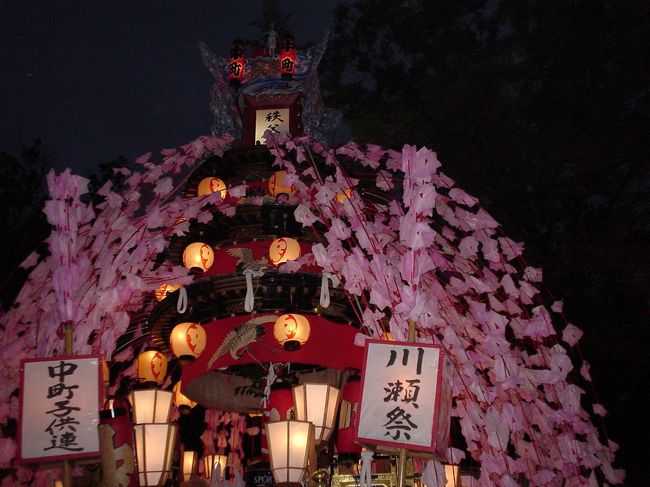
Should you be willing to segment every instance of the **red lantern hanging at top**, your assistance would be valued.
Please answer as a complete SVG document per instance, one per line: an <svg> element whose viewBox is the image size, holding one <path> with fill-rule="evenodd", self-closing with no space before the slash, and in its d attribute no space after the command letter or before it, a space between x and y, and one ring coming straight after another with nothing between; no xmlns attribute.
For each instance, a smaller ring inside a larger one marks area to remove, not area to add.
<svg viewBox="0 0 650 487"><path fill-rule="evenodd" d="M295 39L291 36L283 38L280 44L280 71L282 78L290 80L294 76L296 65L296 60Z"/></svg>
<svg viewBox="0 0 650 487"><path fill-rule="evenodd" d="M238 86L243 81L245 60L244 55L244 48L243 44L240 40L236 40L233 44L228 64L228 77L232 85Z"/></svg>

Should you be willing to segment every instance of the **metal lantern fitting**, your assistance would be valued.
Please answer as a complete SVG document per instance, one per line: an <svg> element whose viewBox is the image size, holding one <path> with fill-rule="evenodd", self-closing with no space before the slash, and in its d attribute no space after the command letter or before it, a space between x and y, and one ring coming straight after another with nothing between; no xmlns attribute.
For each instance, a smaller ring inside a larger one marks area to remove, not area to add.
<svg viewBox="0 0 650 487"><path fill-rule="evenodd" d="M177 435L177 425L168 423L148 423L134 425L136 448L137 467L140 486L164 486L170 476L172 470L173 456Z"/></svg>
<svg viewBox="0 0 650 487"><path fill-rule="evenodd" d="M199 457L197 451L190 451L184 450L183 453L181 467L182 476L184 481L188 481L195 477L197 472L198 466L198 461Z"/></svg>
<svg viewBox="0 0 650 487"><path fill-rule="evenodd" d="M269 252L270 261L275 265L278 265L285 262L295 260L299 258L301 254L300 245L296 239L285 237L275 239L270 245Z"/></svg>
<svg viewBox="0 0 650 487"><path fill-rule="evenodd" d="M135 424L150 423L165 423L169 421L172 409L172 393L168 391L164 391L157 389L138 389L131 392L129 398L133 411L133 421Z"/></svg>
<svg viewBox="0 0 650 487"><path fill-rule="evenodd" d="M179 413L184 414L188 414L197 404L197 402L192 400L186 396L182 393L182 389L181 380L175 384L172 391L173 397L173 401L174 405L178 408Z"/></svg>
<svg viewBox="0 0 650 487"><path fill-rule="evenodd" d="M170 294L179 289L180 289L181 285L175 284L164 283L154 291L154 295L157 301L161 301L167 297Z"/></svg>
<svg viewBox="0 0 650 487"><path fill-rule="evenodd" d="M232 85L236 87L239 86L244 76L244 68L245 64L244 51L244 47L242 41L236 39L233 43L228 64L228 77Z"/></svg>
<svg viewBox="0 0 650 487"><path fill-rule="evenodd" d="M188 245L183 252L183 265L188 269L193 272L199 273L207 271L212 265L214 261L214 251L208 244L201 242L195 242Z"/></svg>
<svg viewBox="0 0 650 487"><path fill-rule="evenodd" d="M137 359L136 370L136 374L139 381L145 383L153 383L158 384L162 383L165 378L167 371L167 360L166 356L156 349L152 348L148 348L140 354Z"/></svg>
<svg viewBox="0 0 650 487"><path fill-rule="evenodd" d="M219 480L223 480L225 473L227 461L227 455L222 455L213 454L209 455L205 455L203 459L203 468L206 479L211 479L214 471L219 468L220 472L219 476Z"/></svg>
<svg viewBox="0 0 650 487"><path fill-rule="evenodd" d="M269 179L268 186L269 194L276 198L281 195L290 195L296 192L295 186L292 184L288 184L286 181L288 174L285 170L275 172Z"/></svg>
<svg viewBox="0 0 650 487"><path fill-rule="evenodd" d="M276 485L283 486L298 486L308 473L309 464L315 453L314 442L314 426L311 422L305 421L288 420L284 421L270 422L265 425L270 457L270 464Z"/></svg>
<svg viewBox="0 0 650 487"><path fill-rule="evenodd" d="M205 329L199 323L185 322L176 325L172 330L170 336L170 346L172 351L180 363L184 365L192 363L205 349L207 339Z"/></svg>
<svg viewBox="0 0 650 487"><path fill-rule="evenodd" d="M290 80L294 75L296 67L296 60L295 39L291 35L282 39L280 43L280 69L281 77L286 80Z"/></svg>
<svg viewBox="0 0 650 487"><path fill-rule="evenodd" d="M225 199L227 194L227 187L224 181L218 178L214 177L206 177L200 181L197 192L198 196L205 196L216 192L220 193L222 199Z"/></svg>
<svg viewBox="0 0 650 487"><path fill-rule="evenodd" d="M339 389L327 384L301 384L303 385L294 386L293 391L294 402L296 410L296 416L298 420L309 421L313 423L315 427L315 437L316 443L325 442L328 440L333 430L339 401L340 393Z"/></svg>
<svg viewBox="0 0 650 487"><path fill-rule="evenodd" d="M310 333L310 325L307 318L298 314L285 314L278 317L274 325L274 336L278 343L282 345L285 350L295 351L308 340Z"/></svg>

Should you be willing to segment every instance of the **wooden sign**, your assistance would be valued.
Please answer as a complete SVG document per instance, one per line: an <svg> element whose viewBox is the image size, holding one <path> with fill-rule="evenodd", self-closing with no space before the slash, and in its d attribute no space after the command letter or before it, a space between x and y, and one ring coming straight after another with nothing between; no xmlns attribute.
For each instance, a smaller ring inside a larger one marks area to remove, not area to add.
<svg viewBox="0 0 650 487"><path fill-rule="evenodd" d="M360 416L356 436L357 442L432 452L442 452L447 446L449 430L449 402L450 396L447 385L449 378L443 382L444 350L440 346L429 344L370 340L367 344L362 372L362 394L360 406Z"/></svg>
<svg viewBox="0 0 650 487"><path fill-rule="evenodd" d="M78 356L23 360L21 366L21 387L19 423L19 459L24 462L31 462L93 456L99 456L98 422L102 392L101 361L100 356Z"/></svg>

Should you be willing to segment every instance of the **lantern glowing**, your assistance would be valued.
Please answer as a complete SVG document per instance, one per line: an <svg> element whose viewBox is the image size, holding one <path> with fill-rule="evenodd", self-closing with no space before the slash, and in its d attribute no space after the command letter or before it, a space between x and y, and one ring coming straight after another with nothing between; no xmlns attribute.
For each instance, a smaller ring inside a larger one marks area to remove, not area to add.
<svg viewBox="0 0 650 487"><path fill-rule="evenodd" d="M195 475L197 471L198 465L198 451L192 451L184 450L183 453L181 466L182 472L183 480L188 481L192 479Z"/></svg>
<svg viewBox="0 0 650 487"><path fill-rule="evenodd" d="M278 197L280 195L290 195L296 192L295 186L286 182L288 174L285 170L275 172L269 179L268 186L269 194L274 197Z"/></svg>
<svg viewBox="0 0 650 487"><path fill-rule="evenodd" d="M235 40L233 45L228 63L228 76L230 83L238 87L244 76L244 67L245 63L244 52L244 48L243 43L239 40Z"/></svg>
<svg viewBox="0 0 650 487"><path fill-rule="evenodd" d="M197 404L197 402L192 400L186 396L182 393L182 389L181 380L174 385L172 392L173 396L173 404L177 407L180 414L188 414Z"/></svg>
<svg viewBox="0 0 650 487"><path fill-rule="evenodd" d="M183 265L188 269L193 272L199 273L207 271L212 265L214 261L214 250L208 245L201 242L195 242L188 245L183 252Z"/></svg>
<svg viewBox="0 0 650 487"><path fill-rule="evenodd" d="M315 427L315 437L316 443L325 442L328 440L333 430L337 411L340 394L340 390L327 384L303 384L293 387L294 402L296 410L296 416L298 420L309 421L313 423Z"/></svg>
<svg viewBox="0 0 650 487"><path fill-rule="evenodd" d="M135 424L154 423L164 423L168 422L172 409L172 393L168 391L164 391L153 388L151 389L139 389L133 390L129 396L129 400L132 406L133 421Z"/></svg>
<svg viewBox="0 0 650 487"><path fill-rule="evenodd" d="M172 351L180 363L184 365L192 363L204 351L206 344L206 333L204 327L197 323L185 322L177 325L173 328L170 337L170 344Z"/></svg>
<svg viewBox="0 0 650 487"><path fill-rule="evenodd" d="M171 474L177 434L177 425L168 423L148 424L136 424L134 428L135 434L137 466L139 477L139 483L140 487L165 485Z"/></svg>
<svg viewBox="0 0 650 487"><path fill-rule="evenodd" d="M214 193L219 192L223 200L227 194L227 189L226 185L223 180L215 177L208 177L201 180L198 186L197 192L198 196L205 196Z"/></svg>
<svg viewBox="0 0 650 487"><path fill-rule="evenodd" d="M271 262L275 265L289 261L293 261L300 257L301 253L300 245L296 239L285 237L274 239L269 248L269 255Z"/></svg>
<svg viewBox="0 0 650 487"><path fill-rule="evenodd" d="M157 301L161 301L167 297L168 295L181 288L181 285L175 284L164 283L154 291L154 295Z"/></svg>
<svg viewBox="0 0 650 487"><path fill-rule="evenodd" d="M219 480L223 480L225 473L227 461L227 455L222 455L212 454L210 455L205 455L203 459L203 464L204 474L207 479L211 479L214 471L218 469L220 473L219 474Z"/></svg>
<svg viewBox="0 0 650 487"><path fill-rule="evenodd" d="M444 464L444 468L446 480L445 487L456 487L460 485L459 478L460 470L459 465L449 464Z"/></svg>
<svg viewBox="0 0 650 487"><path fill-rule="evenodd" d="M159 384L163 382L167 372L167 360L166 356L156 349L148 348L137 357L136 374L138 380L145 383L154 383Z"/></svg>
<svg viewBox="0 0 650 487"><path fill-rule="evenodd" d="M289 420L285 421L270 422L265 425L269 449L270 463L276 485L282 486L289 485L299 485L307 473L309 459L314 453L314 425L306 421Z"/></svg>
<svg viewBox="0 0 650 487"><path fill-rule="evenodd" d="M290 36L282 39L280 46L280 71L282 78L290 80L294 76L296 65L296 60L295 39Z"/></svg>
<svg viewBox="0 0 650 487"><path fill-rule="evenodd" d="M277 319L274 325L274 338L282 345L285 350L294 351L298 349L308 340L310 333L310 326L307 318L298 314L284 314Z"/></svg>
<svg viewBox="0 0 650 487"><path fill-rule="evenodd" d="M351 189L347 188L336 194L336 199L340 204L344 203L347 199L351 198L353 193Z"/></svg>

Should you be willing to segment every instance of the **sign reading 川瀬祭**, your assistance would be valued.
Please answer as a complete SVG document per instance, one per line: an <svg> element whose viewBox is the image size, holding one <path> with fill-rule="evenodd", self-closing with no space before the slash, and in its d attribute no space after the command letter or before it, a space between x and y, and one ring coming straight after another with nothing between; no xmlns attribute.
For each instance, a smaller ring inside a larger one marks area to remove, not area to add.
<svg viewBox="0 0 650 487"><path fill-rule="evenodd" d="M19 457L21 461L40 461L92 456L99 456L98 423L102 390L101 369L101 359L97 356L78 356L23 360L21 368L21 388L19 426Z"/></svg>
<svg viewBox="0 0 650 487"><path fill-rule="evenodd" d="M367 443L432 452L443 452L447 447L449 434L450 394L448 365L442 347L430 344L368 340L366 347L362 378L362 394L359 419L356 436L359 443Z"/></svg>

